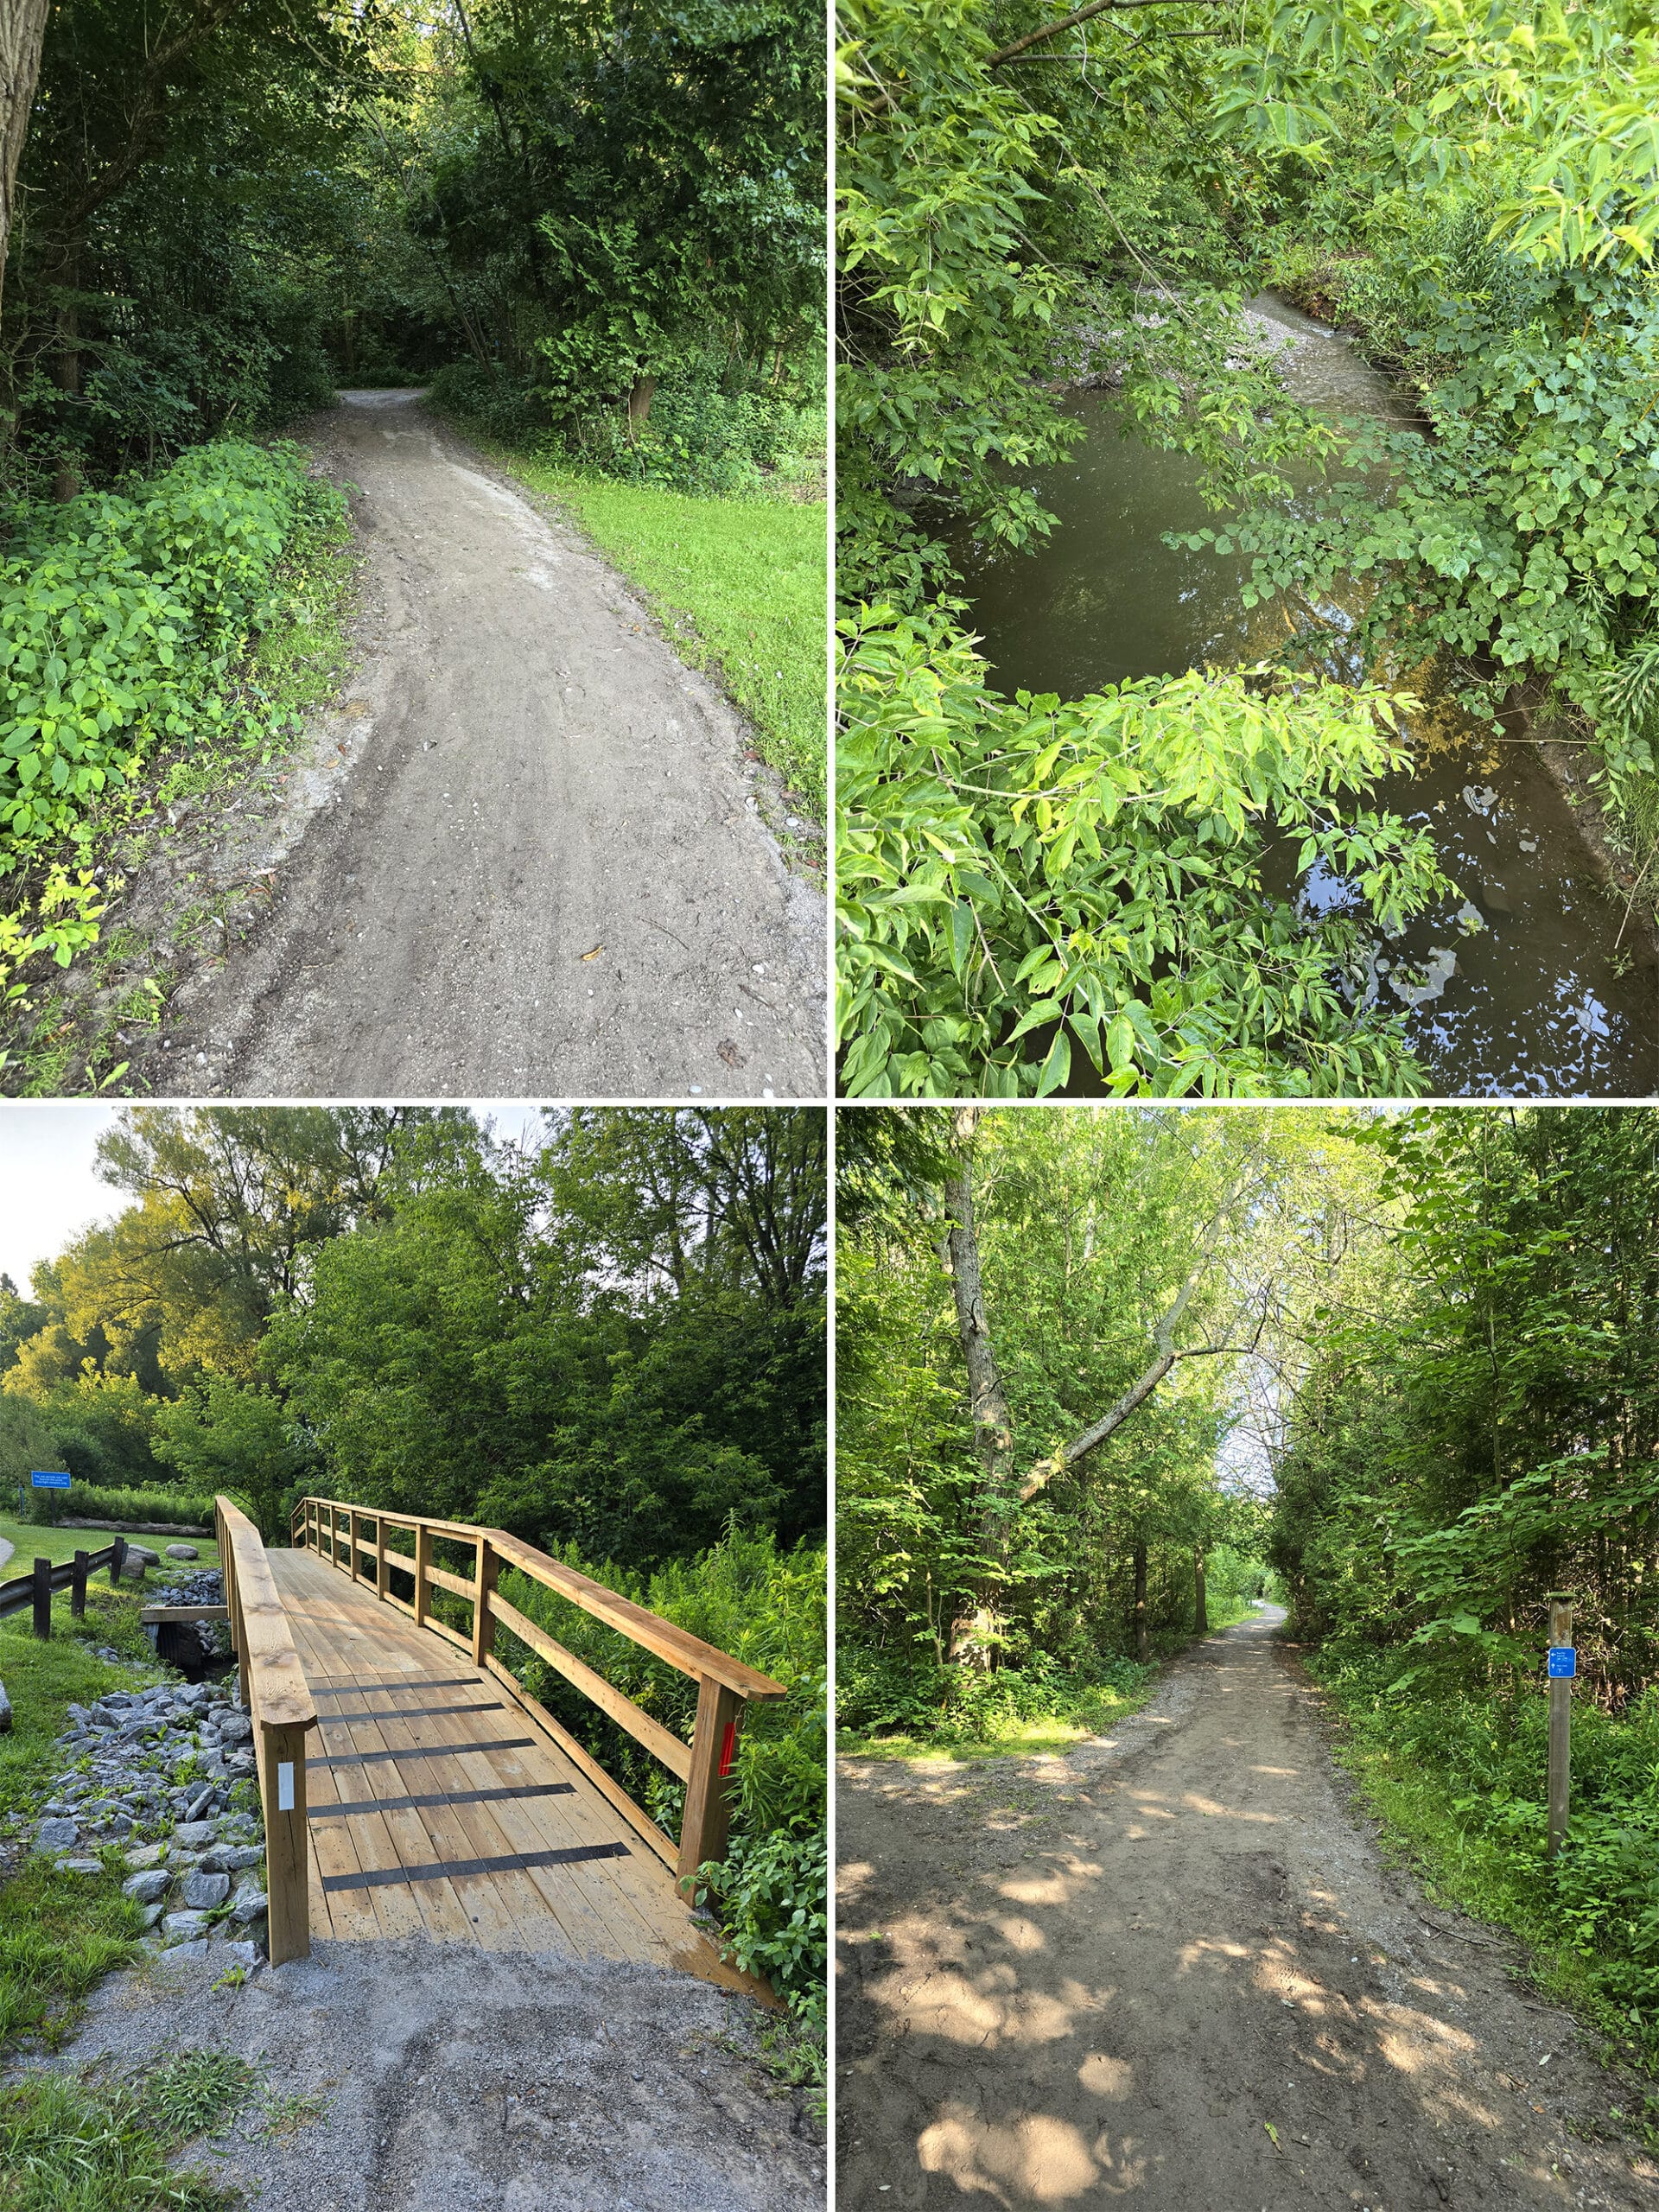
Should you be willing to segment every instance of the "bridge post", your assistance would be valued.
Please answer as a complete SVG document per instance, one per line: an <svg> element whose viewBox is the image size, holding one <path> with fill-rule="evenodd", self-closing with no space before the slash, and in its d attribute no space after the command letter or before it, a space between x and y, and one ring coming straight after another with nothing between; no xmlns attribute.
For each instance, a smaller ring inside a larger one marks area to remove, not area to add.
<svg viewBox="0 0 1659 2212"><path fill-rule="evenodd" d="M260 1766L264 1789L269 1957L273 1965L310 1955L305 1729L265 1723L262 1726L264 1756Z"/></svg>
<svg viewBox="0 0 1659 2212"><path fill-rule="evenodd" d="M429 1586L428 1579L430 1564L431 1538L429 1528L423 1520L416 1524L413 1573L414 1583L414 1618L417 1627L425 1626L429 1609Z"/></svg>
<svg viewBox="0 0 1659 2212"><path fill-rule="evenodd" d="M706 1675L701 1678L677 1871L681 1889L690 1897L700 1865L725 1856L731 1815L730 1781L745 1700L734 1691Z"/></svg>
<svg viewBox="0 0 1659 2212"><path fill-rule="evenodd" d="M389 1592L389 1569L387 1555L385 1522L384 1513L377 1513L376 1519L375 1560L376 1563L376 1597L384 1602Z"/></svg>
<svg viewBox="0 0 1659 2212"><path fill-rule="evenodd" d="M482 1670L493 1648L494 1618L490 1609L499 1572L498 1556L487 1536L481 1532L477 1541L473 1635L473 1663Z"/></svg>
<svg viewBox="0 0 1659 2212"><path fill-rule="evenodd" d="M354 1585L359 1579L358 1532L359 1517L355 1506L347 1510L348 1546L348 1573L350 1580Z"/></svg>

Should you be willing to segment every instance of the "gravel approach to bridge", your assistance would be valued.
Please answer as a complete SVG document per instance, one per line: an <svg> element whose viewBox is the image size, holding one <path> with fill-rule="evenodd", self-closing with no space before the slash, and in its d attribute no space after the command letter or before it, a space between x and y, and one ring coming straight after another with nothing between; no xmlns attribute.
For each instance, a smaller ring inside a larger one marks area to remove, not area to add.
<svg viewBox="0 0 1659 2212"><path fill-rule="evenodd" d="M226 931L226 957L181 986L160 1037L134 1064L135 1087L163 1095L637 1097L823 1096L825 906L813 886L791 873L765 823L741 720L711 682L686 668L639 600L572 525L535 505L405 391L348 392L315 431L330 473L348 482L364 567L359 670L339 707L317 718L272 850L263 904L245 901Z"/></svg>
<svg viewBox="0 0 1659 2212"><path fill-rule="evenodd" d="M1131 2204L1149 2212L1415 2212L1651 2207L1659 2171L1608 2119L1621 2095L1570 2018L1529 1993L1510 1942L1427 1902L1414 1879L1388 1867L1328 1755L1318 1697L1274 1632L1283 1615L1269 1609L1198 1644L1141 1714L1065 1758L961 1766L843 1760L837 1806L842 1960L837 2061L839 2201L860 2212Z"/></svg>

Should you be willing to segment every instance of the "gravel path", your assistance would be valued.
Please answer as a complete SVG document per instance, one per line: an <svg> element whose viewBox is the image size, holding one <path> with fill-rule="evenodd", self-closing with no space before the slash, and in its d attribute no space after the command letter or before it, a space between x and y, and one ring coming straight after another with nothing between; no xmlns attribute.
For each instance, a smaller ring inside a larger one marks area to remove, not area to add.
<svg viewBox="0 0 1659 2212"><path fill-rule="evenodd" d="M353 484L353 512L365 556L363 664L338 712L320 719L310 769L289 779L290 813L263 912L243 907L227 935L227 957L182 986L162 1036L134 1056L134 1085L171 1096L797 1096L823 1093L825 912L820 895L789 871L760 816L740 720L712 683L686 669L626 585L569 524L549 518L405 392L347 392L316 434L334 474Z"/></svg>
<svg viewBox="0 0 1659 2212"><path fill-rule="evenodd" d="M824 2204L824 2146L795 2093L782 2092L747 2060L759 2017L750 2002L665 1969L404 1942L318 1944L310 1960L257 1971L243 1988L216 1987L213 1966L161 1957L143 1973L113 1977L96 1993L83 2031L53 2064L137 2072L164 2054L197 2047L230 2050L256 2065L261 2094L226 2130L184 2159L281 2212L351 2212L359 2206L414 2212L808 2212Z"/></svg>
<svg viewBox="0 0 1659 2212"><path fill-rule="evenodd" d="M1317 1698L1274 1633L1283 1615L1274 1608L1198 1645L1141 1715L1068 1758L955 1768L843 1761L837 1809L842 1956L837 2070L842 2202L860 2208L1096 2206L1126 2198L1152 2212L1289 2212L1315 2206L1388 2212L1651 2206L1659 2169L1607 2123L1619 2094L1567 2018L1522 1993L1516 1946L1426 1904L1415 1883L1387 1868L1327 1755Z"/></svg>

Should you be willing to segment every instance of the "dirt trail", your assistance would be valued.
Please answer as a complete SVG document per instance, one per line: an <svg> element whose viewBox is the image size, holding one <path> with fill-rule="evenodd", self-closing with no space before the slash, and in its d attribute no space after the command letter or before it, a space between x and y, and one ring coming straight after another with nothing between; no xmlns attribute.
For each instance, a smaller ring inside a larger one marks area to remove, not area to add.
<svg viewBox="0 0 1659 2212"><path fill-rule="evenodd" d="M544 515L405 392L347 393L318 432L334 468L359 487L352 502L365 563L365 660L339 713L319 720L311 763L291 778L290 825L266 912L232 926L226 959L180 991L162 1039L134 1065L140 1086L167 1095L563 1096L821 1096L825 1089L823 901L787 869L758 811L738 717L710 683L686 669L626 587L573 529Z"/></svg>
<svg viewBox="0 0 1659 2212"><path fill-rule="evenodd" d="M1058 1759L955 1768L843 1761L837 1812L843 1961L837 2063L840 2202L863 2212L918 2206L1092 2207L1123 2197L1150 2212L1288 2212L1313 2207L1412 2212L1417 2208L1628 2208L1653 2204L1659 2168L1612 2137L1605 2115L1618 2098L1566 2017L1522 1995L1503 1971L1516 1948L1425 1904L1414 1882L1385 1869L1327 1757L1313 1694L1273 1633L1282 1616L1274 1608L1198 1645L1148 1707L1114 1734Z"/></svg>

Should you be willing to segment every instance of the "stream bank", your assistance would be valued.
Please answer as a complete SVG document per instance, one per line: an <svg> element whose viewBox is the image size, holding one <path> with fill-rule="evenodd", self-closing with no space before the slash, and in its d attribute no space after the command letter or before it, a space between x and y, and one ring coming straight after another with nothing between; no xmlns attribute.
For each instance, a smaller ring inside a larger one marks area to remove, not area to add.
<svg viewBox="0 0 1659 2212"><path fill-rule="evenodd" d="M1631 876L1558 723L1544 721L1531 687L1522 687L1506 711L1503 739L1471 729L1456 707L1429 702L1412 728L1415 769L1380 781L1371 803L1427 831L1462 899L1417 920L1396 941L1373 947L1367 994L1402 1012L1408 1043L1428 1073L1430 1092L1440 1096L1637 1096L1659 1090L1659 953L1630 902ZM1085 434L1066 461L1033 474L1032 487L1060 525L1037 551L961 563L994 685L1073 697L1135 677L1252 663L1275 650L1284 637L1280 607L1243 605L1247 557L1167 545L1165 534L1198 531L1217 522L1198 495L1197 465L1183 454L1154 451L1122 429L1111 394L1111 372L1076 360L1060 403ZM1286 387L1307 404L1334 416L1382 416L1400 428L1421 427L1408 400L1342 336L1264 295L1246 309L1251 334L1274 341ZM1299 879L1289 846L1268 859L1271 887L1314 912L1342 905L1349 887L1316 870Z"/></svg>

